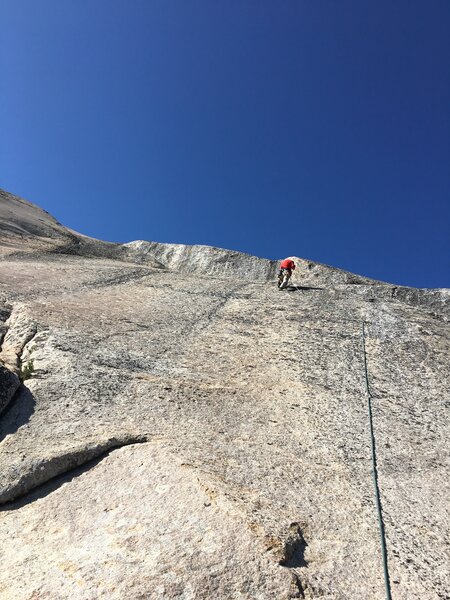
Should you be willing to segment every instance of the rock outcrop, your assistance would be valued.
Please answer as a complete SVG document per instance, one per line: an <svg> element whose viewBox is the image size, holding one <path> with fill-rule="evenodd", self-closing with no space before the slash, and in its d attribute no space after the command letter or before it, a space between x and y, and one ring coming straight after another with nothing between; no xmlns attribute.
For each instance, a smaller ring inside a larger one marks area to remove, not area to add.
<svg viewBox="0 0 450 600"><path fill-rule="evenodd" d="M122 600L153 599L385 599L379 531L374 497L364 349L366 354L376 448L377 469L387 547L389 582L394 600L449 598L449 469L449 290L418 290L379 282L300 258L290 291L278 292L275 282L276 262L215 248L141 242L118 244L100 242L68 230L36 206L3 192L0 196L0 468L1 600L94 599Z"/></svg>

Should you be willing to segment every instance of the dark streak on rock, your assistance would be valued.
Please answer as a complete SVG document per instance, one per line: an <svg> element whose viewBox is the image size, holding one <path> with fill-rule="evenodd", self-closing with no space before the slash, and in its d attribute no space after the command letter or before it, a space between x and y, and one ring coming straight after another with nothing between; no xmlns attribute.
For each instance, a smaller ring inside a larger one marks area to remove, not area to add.
<svg viewBox="0 0 450 600"><path fill-rule="evenodd" d="M299 577L295 572L292 572L291 590L289 597L291 599L298 598L305 599L305 590Z"/></svg>

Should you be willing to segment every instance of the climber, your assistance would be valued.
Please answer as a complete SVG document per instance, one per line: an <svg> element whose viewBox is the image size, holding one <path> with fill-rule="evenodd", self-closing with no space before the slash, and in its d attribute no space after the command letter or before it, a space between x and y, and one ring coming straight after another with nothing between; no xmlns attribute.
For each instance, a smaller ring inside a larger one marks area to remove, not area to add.
<svg viewBox="0 0 450 600"><path fill-rule="evenodd" d="M294 260L287 258L281 261L280 268L278 276L278 289L285 289L287 286L293 270L295 270L296 266Z"/></svg>

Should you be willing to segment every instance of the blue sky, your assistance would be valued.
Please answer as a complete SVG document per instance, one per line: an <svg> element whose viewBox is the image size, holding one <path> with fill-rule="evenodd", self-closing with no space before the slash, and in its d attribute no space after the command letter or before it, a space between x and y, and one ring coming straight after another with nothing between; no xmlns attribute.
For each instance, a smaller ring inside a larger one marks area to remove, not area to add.
<svg viewBox="0 0 450 600"><path fill-rule="evenodd" d="M398 284L428 287L450 286L450 1L382 0L271 0L2 0L0 14L0 186L39 204L72 229L103 239L118 241L141 239L182 243L199 243L231 248L270 258L298 255Z"/></svg>

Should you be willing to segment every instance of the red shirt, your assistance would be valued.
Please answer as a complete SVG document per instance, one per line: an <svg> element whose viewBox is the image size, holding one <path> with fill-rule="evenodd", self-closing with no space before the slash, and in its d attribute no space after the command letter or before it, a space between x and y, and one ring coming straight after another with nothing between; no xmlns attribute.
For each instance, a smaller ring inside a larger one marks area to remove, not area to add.
<svg viewBox="0 0 450 600"><path fill-rule="evenodd" d="M293 260L289 259L285 259L281 262L280 267L280 269L287 269L294 270L295 268L295 264Z"/></svg>

